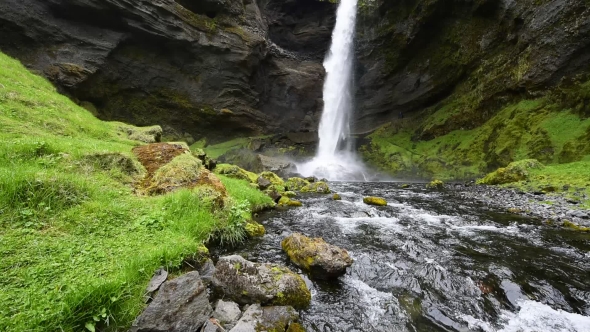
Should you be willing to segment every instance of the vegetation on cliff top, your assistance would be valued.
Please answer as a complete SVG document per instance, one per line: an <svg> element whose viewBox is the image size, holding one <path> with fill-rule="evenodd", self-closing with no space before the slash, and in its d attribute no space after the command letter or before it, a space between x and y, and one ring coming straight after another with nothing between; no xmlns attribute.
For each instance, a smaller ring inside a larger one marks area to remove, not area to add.
<svg viewBox="0 0 590 332"><path fill-rule="evenodd" d="M103 122L56 91L46 80L30 73L16 61L0 53L0 183L0 271L3 277L3 285L0 294L0 331L42 331L57 330L70 331L108 325L114 329L127 327L144 306L142 299L144 288L157 267L179 268L183 260L201 255L206 249L201 245L211 234L232 225L231 218L222 218L197 191L184 189L166 195L141 197L135 194L132 184L146 173L130 150L140 142L129 140L120 127L130 127L116 122ZM265 204L270 199L243 181L222 179L233 201L244 202L253 207ZM237 211L242 217L249 217L247 208Z"/></svg>

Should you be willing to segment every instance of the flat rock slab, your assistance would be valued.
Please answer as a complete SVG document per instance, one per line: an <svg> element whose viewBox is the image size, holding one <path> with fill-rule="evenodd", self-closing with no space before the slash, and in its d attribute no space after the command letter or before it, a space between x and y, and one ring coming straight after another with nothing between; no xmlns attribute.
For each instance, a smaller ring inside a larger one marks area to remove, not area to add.
<svg viewBox="0 0 590 332"><path fill-rule="evenodd" d="M311 273L311 276L318 279L330 279L338 277L346 272L346 268L352 265L353 261L346 250L327 243L321 238L310 238L299 233L295 233L285 238L280 244L289 257L291 261L305 270Z"/></svg>
<svg viewBox="0 0 590 332"><path fill-rule="evenodd" d="M291 271L286 267L274 264L270 264L254 263L246 260L240 256L234 255L220 258L216 266L216 270L213 276L212 282L216 290L221 292L228 298L240 304L249 304L256 303L278 305L290 305L297 308L305 308L310 305L311 295L303 279L297 274Z"/></svg>
<svg viewBox="0 0 590 332"><path fill-rule="evenodd" d="M231 301L227 301L219 300L216 305L215 310L212 316L217 319L220 323L224 324L231 323L235 323L239 320L242 313L238 304Z"/></svg>
<svg viewBox="0 0 590 332"><path fill-rule="evenodd" d="M136 320L130 330L132 332L197 332L208 320L212 312L207 292L198 272L194 271L183 275L175 279L165 282L160 288L160 290L153 301Z"/></svg>

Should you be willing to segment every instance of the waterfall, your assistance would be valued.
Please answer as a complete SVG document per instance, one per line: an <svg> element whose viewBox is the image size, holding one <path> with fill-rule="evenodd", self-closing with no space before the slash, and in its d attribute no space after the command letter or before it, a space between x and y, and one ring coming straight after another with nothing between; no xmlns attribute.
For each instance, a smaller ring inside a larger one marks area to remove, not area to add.
<svg viewBox="0 0 590 332"><path fill-rule="evenodd" d="M363 166L356 158L352 150L352 145L345 141L349 138L350 130L349 125L350 115L353 104L351 87L352 83L352 69L354 57L354 37L357 7L357 0L341 0L337 11L336 22L332 35L332 39L329 51L323 64L326 71L326 77L323 88L324 107L319 127L319 144L316 156L309 162L298 165L298 171L302 174L307 176L311 175L328 178L330 180L363 180Z"/></svg>

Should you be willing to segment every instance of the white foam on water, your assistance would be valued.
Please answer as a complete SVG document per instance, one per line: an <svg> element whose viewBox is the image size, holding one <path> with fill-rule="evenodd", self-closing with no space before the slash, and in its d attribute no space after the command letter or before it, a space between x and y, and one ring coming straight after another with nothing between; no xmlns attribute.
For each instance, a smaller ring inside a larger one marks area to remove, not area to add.
<svg viewBox="0 0 590 332"><path fill-rule="evenodd" d="M364 282L358 279L354 279L349 276L345 276L342 281L357 291L360 296L359 299L361 303L357 303L366 309L365 315L372 321L377 322L388 318L383 317L387 314L387 305L393 301L396 301L393 295L389 293L382 292L370 286Z"/></svg>
<svg viewBox="0 0 590 332"><path fill-rule="evenodd" d="M572 313L561 310L556 310L542 303L530 300L519 301L520 308L518 313L514 313L506 311L502 315L502 319L508 322L497 332L590 332L590 317Z"/></svg>
<svg viewBox="0 0 590 332"><path fill-rule="evenodd" d="M522 300L518 302L519 308L518 312L503 311L497 326L468 315L459 316L463 321L468 324L469 329L480 329L486 332L590 332L590 317L554 309L547 305L531 300Z"/></svg>

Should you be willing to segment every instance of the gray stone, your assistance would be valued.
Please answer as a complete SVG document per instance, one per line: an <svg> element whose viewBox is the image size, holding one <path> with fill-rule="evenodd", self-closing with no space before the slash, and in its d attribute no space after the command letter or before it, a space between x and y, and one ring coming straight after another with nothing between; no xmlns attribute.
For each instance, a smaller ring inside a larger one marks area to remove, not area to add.
<svg viewBox="0 0 590 332"><path fill-rule="evenodd" d="M257 183L260 189L263 190L267 189L272 183L267 179L261 176L257 178Z"/></svg>
<svg viewBox="0 0 590 332"><path fill-rule="evenodd" d="M212 316L217 319L220 323L225 324L230 323L234 323L238 321L241 315L241 311L238 304L231 301L227 301L219 300L215 306L215 310Z"/></svg>
<svg viewBox="0 0 590 332"><path fill-rule="evenodd" d="M199 275L200 273L201 278L206 285L210 284L214 273L215 271L215 266L212 260L211 259L207 259L204 264L203 264L199 270Z"/></svg>
<svg viewBox="0 0 590 332"><path fill-rule="evenodd" d="M299 317L297 312L291 306L278 306L262 307L258 304L250 305L242 317L230 332L245 332L268 331L285 331L290 323L297 321Z"/></svg>
<svg viewBox="0 0 590 332"><path fill-rule="evenodd" d="M212 309L210 305L206 288L201 280L199 273L195 271L183 275L175 279L166 282L161 286L159 291L154 300L135 321L130 331L135 332L197 332L207 321L212 313Z"/></svg>
<svg viewBox="0 0 590 332"><path fill-rule="evenodd" d="M297 274L291 271L286 267L274 264L270 264L254 263L246 260L240 256L234 255L220 258L216 266L216 270L212 280L214 287L228 298L240 304L246 304L255 303L279 305L290 305L297 308L306 308L309 304L311 300L311 295L303 279Z"/></svg>

